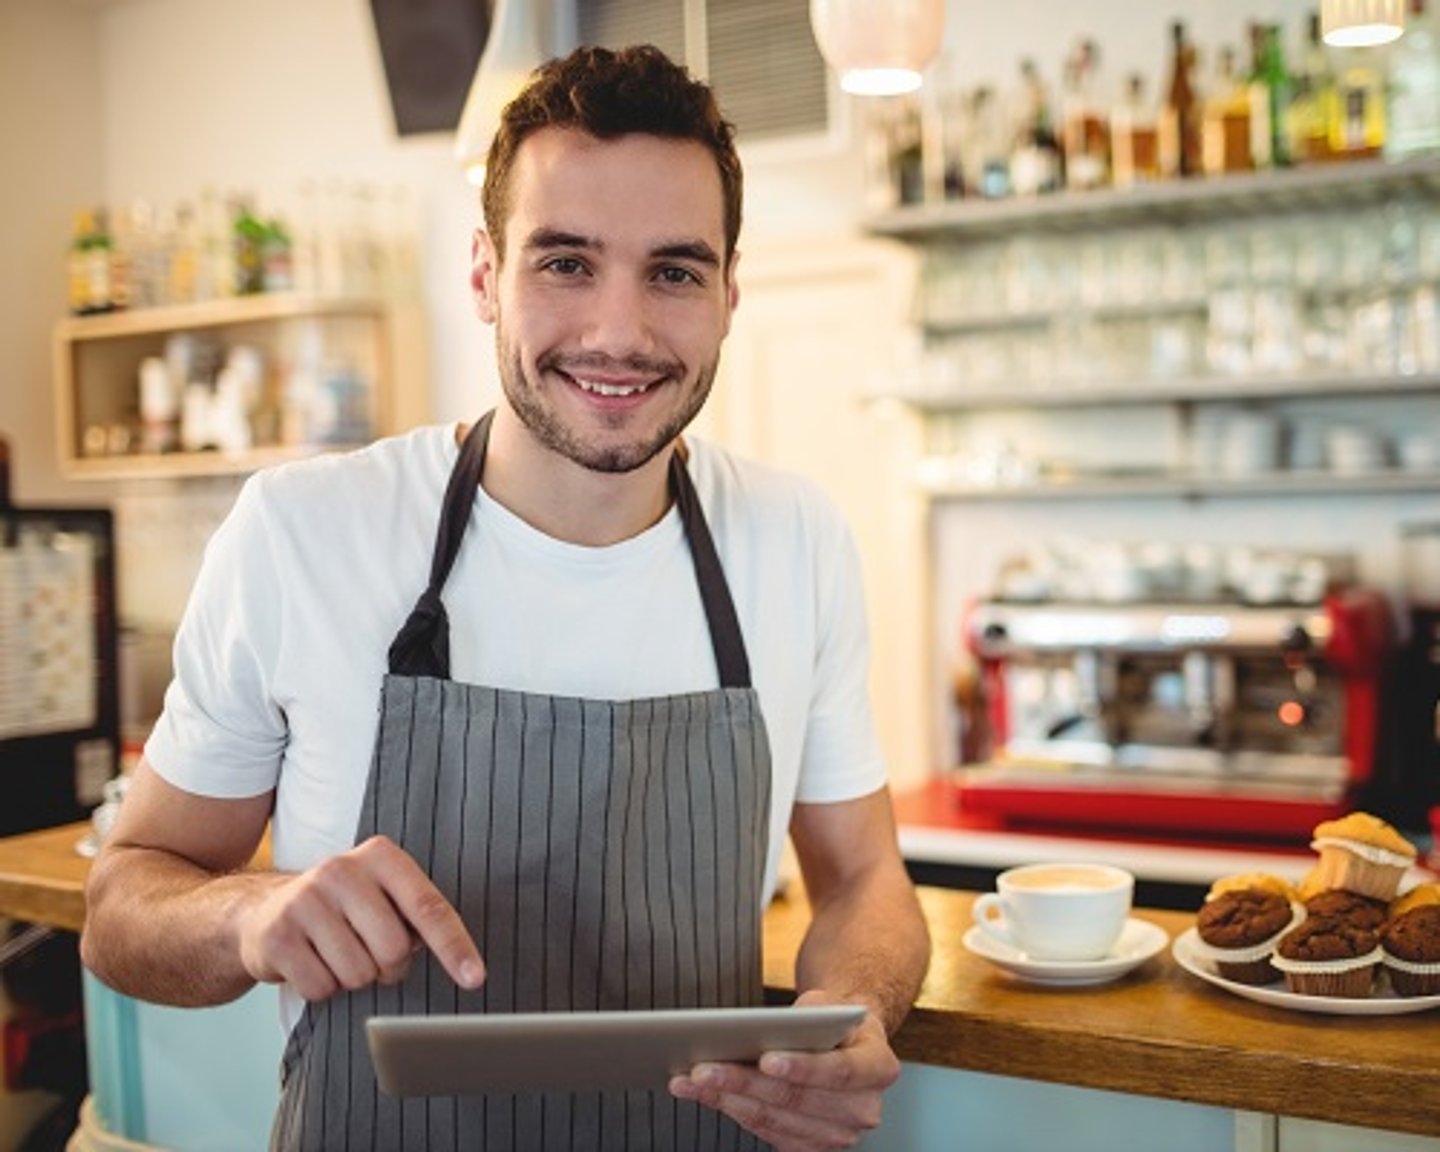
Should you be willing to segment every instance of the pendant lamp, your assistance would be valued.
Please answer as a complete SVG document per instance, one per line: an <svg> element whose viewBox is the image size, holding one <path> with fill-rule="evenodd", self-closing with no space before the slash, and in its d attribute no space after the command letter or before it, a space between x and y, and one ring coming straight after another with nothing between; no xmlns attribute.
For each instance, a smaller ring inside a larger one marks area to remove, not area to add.
<svg viewBox="0 0 1440 1152"><path fill-rule="evenodd" d="M923 69L936 57L941 45L946 0L810 0L811 26L823 57L839 73L841 89L856 95L892 95L919 89Z"/></svg>
<svg viewBox="0 0 1440 1152"><path fill-rule="evenodd" d="M540 34L537 26L534 0L495 0L488 36L461 115L455 138L454 153L471 184L483 184L487 154L504 107L521 89L533 70L543 63Z"/></svg>
<svg viewBox="0 0 1440 1152"><path fill-rule="evenodd" d="M1404 29L1405 0L1321 0L1321 20L1322 38L1326 44L1337 47L1366 47L1388 43L1401 36Z"/></svg>

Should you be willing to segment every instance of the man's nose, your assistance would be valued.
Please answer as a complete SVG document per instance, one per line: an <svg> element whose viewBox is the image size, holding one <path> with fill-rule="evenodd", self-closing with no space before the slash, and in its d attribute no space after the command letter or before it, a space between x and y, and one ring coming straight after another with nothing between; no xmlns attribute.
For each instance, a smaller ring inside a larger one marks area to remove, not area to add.
<svg viewBox="0 0 1440 1152"><path fill-rule="evenodd" d="M651 309L645 284L637 283L630 278L617 276L601 279L591 299L591 309L582 339L585 348L615 357L646 355L653 351L654 343L651 325Z"/></svg>

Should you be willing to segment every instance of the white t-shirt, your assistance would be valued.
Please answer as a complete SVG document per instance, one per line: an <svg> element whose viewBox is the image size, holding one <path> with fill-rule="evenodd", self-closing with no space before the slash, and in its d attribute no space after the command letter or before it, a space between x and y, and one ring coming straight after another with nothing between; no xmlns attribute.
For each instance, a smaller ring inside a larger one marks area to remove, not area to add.
<svg viewBox="0 0 1440 1152"><path fill-rule="evenodd" d="M425 585L446 483L458 454L452 426L434 426L389 438L353 454L324 456L255 474L210 542L177 636L163 713L144 750L155 771L180 789L211 797L248 797L277 789L271 841L276 868L296 872L351 847L371 763L388 648ZM793 802L833 803L873 793L886 782L868 700L868 639L858 559L851 534L835 506L813 484L688 437L690 471L734 599L771 745L773 803L765 892L771 892ZM451 676L458 681L545 694L622 700L714 689L719 679L692 560L677 508L637 537L600 549L564 543L541 534L480 491L443 596L450 622Z"/></svg>

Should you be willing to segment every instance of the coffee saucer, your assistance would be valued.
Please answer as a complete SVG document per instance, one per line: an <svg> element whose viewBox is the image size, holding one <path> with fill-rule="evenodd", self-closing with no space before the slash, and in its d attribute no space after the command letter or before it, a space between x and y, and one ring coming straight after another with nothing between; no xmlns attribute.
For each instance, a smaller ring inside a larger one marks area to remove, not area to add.
<svg viewBox="0 0 1440 1152"><path fill-rule="evenodd" d="M1114 980L1136 968L1162 951L1169 944L1169 936L1163 929L1147 921L1129 918L1116 943L1105 957L1084 961L1038 960L1007 945L973 925L961 940L966 948L1016 977L1031 983L1056 986L1077 986L1101 984Z"/></svg>

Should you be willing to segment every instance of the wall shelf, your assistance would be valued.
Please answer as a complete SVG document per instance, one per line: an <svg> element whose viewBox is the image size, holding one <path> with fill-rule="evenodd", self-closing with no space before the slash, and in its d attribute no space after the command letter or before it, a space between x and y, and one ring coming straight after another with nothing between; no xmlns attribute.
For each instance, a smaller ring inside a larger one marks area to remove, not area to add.
<svg viewBox="0 0 1440 1152"><path fill-rule="evenodd" d="M1015 409L1052 409L1185 403L1261 401L1375 396L1388 397L1434 393L1440 397L1440 373L1409 376L1309 375L1299 374L1291 376L1152 378L1091 384L1058 384L1048 390L1034 387L976 388L944 394L927 394L892 391L871 396L872 401L894 401L927 413Z"/></svg>
<svg viewBox="0 0 1440 1152"><path fill-rule="evenodd" d="M1381 205L1398 196L1412 194L1433 196L1440 192L1440 157L1427 156L1398 162L1380 160L1333 163L1283 170L1141 184L1127 189L1111 188L996 201L968 200L896 208L871 217L864 225L869 234L916 242L986 238L1008 234L1019 224L1033 230L1074 231L1109 226L1125 227L1219 220L1322 209Z"/></svg>
<svg viewBox="0 0 1440 1152"><path fill-rule="evenodd" d="M356 447L355 438L383 434L408 426L410 413L418 411L413 385L400 379L414 371L403 359L423 368L424 354L416 349L414 309L377 298L319 297L287 293L247 296L62 319L53 328L56 421L60 464L65 475L76 480L141 480L242 475L267 466L320 453ZM139 412L139 369L145 358L164 357L170 338L185 333L213 346L222 355L242 344L260 352L264 378L250 414L253 428L263 412L266 426L253 448L243 451L109 451L108 430L118 430L122 447L145 442ZM320 406L287 420L287 406L294 407L293 374L300 363L311 364L311 393L343 388L363 410L363 419L353 413L327 427L317 423ZM102 450L90 449L91 432L102 441Z"/></svg>
<svg viewBox="0 0 1440 1152"><path fill-rule="evenodd" d="M1025 484L987 486L922 482L922 487L932 499L962 502L1040 501L1106 498L1237 498L1300 495L1309 496L1440 492L1440 471L1415 472L1388 470L1353 474L1330 472L1278 472L1235 477L1155 472L1104 474L1075 474L1044 479Z"/></svg>

